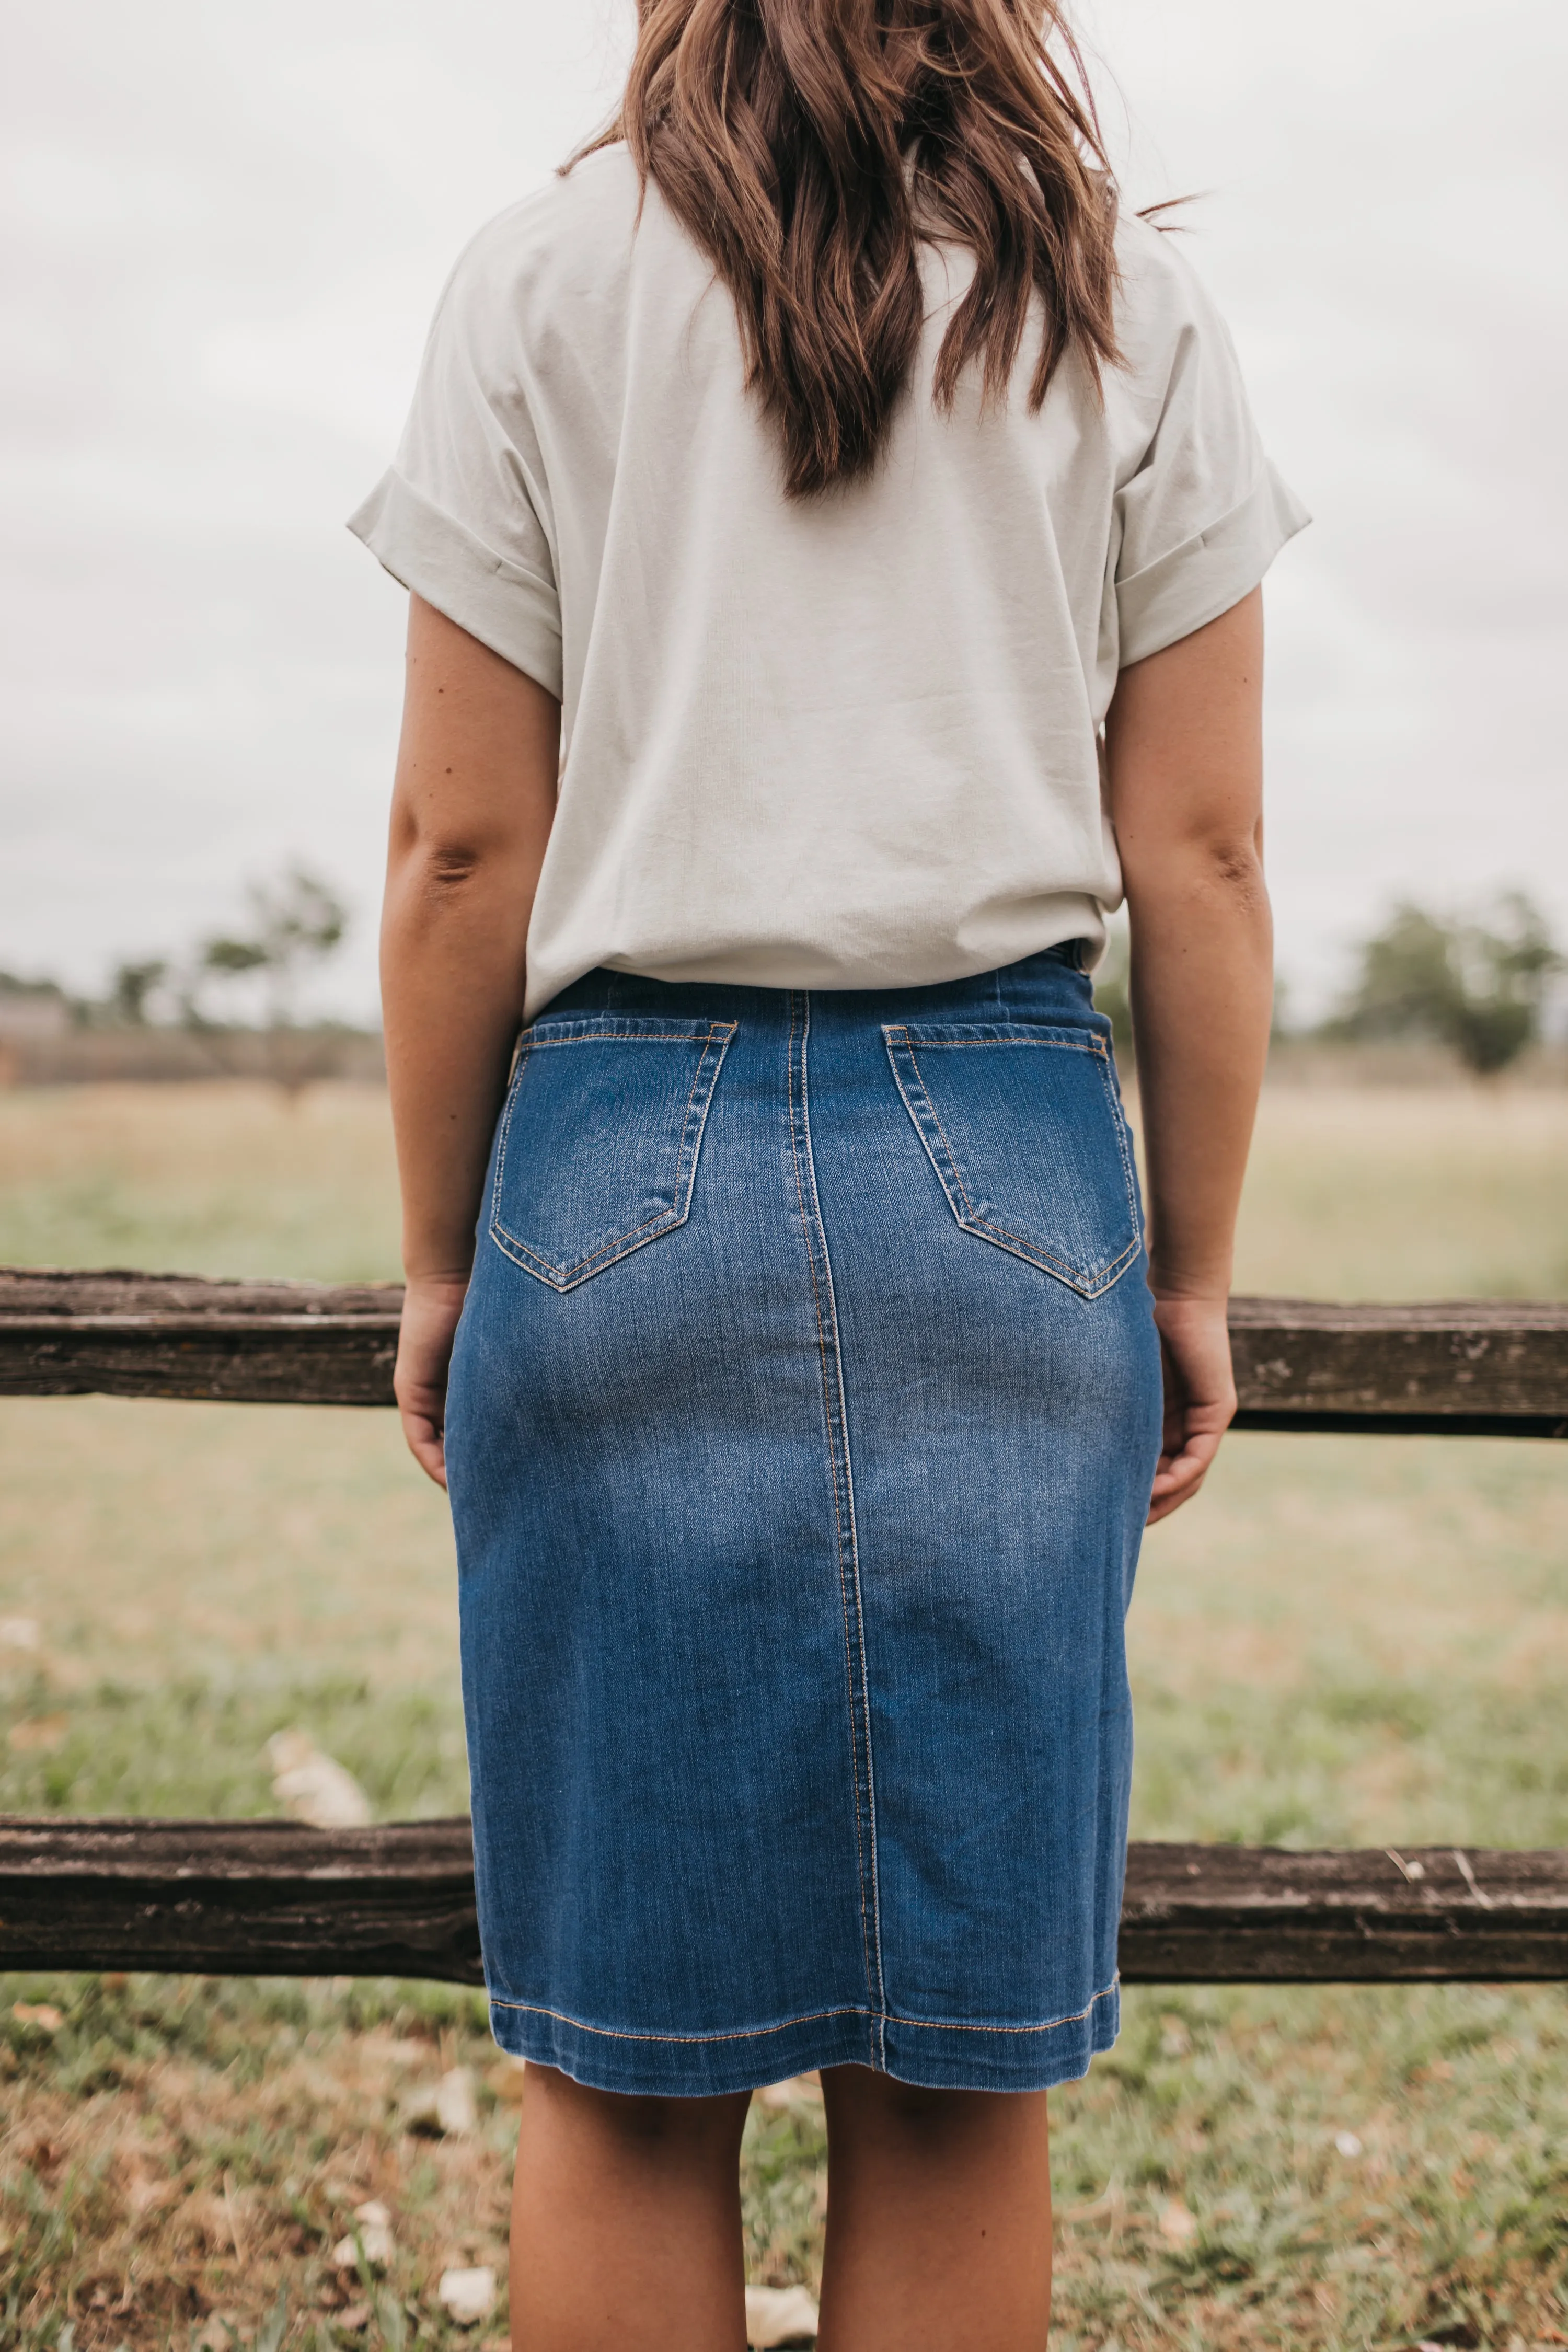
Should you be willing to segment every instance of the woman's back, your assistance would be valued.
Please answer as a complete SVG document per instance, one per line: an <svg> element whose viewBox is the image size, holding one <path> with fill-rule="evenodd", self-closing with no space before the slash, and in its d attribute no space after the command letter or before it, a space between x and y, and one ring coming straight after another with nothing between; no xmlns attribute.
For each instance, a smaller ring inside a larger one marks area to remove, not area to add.
<svg viewBox="0 0 1568 2352"><path fill-rule="evenodd" d="M1142 1527L1197 1492L1236 1404L1225 1313L1232 1233L1268 1029L1269 929L1260 864L1261 576L1301 515L1262 457L1225 331L1172 243L1117 210L1089 108L1066 84L1054 0L644 0L620 132L479 235L443 299L401 456L355 526L415 595L384 930L384 1003L408 1275L395 1384L411 1448L454 1502L480 1937L496 2038L527 2063L512 2231L511 2322L531 2352L656 2351L737 2352L745 2340L735 2167L751 2090L821 2069L831 2174L820 2342L857 2352L1034 2352L1048 2330L1048 2092L1112 2042L1132 1746L1123 1627ZM1152 1244L1104 1018L1085 967L1125 886Z"/></svg>
<svg viewBox="0 0 1568 2352"><path fill-rule="evenodd" d="M1100 375L1070 348L1035 409L1027 337L1006 397L983 402L979 370L962 376L951 409L930 396L941 343L973 267L951 243L924 246L925 320L912 371L873 469L813 498L787 497L778 436L748 383L736 310L711 266L619 143L601 150L483 229L458 263L437 318L403 448L353 525L397 578L563 699L562 791L529 932L529 1013L596 965L672 979L837 989L936 982L1004 965L1074 937L1095 942L1121 892L1115 845L1101 807L1097 738L1120 671L1234 606L1304 518L1263 457L1224 327L1172 241L1133 217L1117 230L1119 363Z"/></svg>

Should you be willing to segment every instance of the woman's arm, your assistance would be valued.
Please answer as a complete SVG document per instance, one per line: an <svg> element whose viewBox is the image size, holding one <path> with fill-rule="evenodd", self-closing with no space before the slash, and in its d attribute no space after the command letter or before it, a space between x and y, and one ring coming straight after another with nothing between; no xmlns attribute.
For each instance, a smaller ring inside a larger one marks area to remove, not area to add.
<svg viewBox="0 0 1568 2352"><path fill-rule="evenodd" d="M1270 1026L1273 931L1261 861L1261 703L1263 636L1260 590L1217 620L1121 674L1107 723L1110 799L1131 917L1132 1007L1150 1196L1150 1278L1165 1361L1165 1432L1149 1517L1157 1521L1196 1494L1237 1406L1226 1318L1235 1224Z"/></svg>
<svg viewBox="0 0 1568 2352"><path fill-rule="evenodd" d="M403 1253L407 1288L394 1383L407 1444L430 1477L446 1485L443 1432L447 1361L469 1275L488 1151L523 1008L525 938L556 800L560 709L548 692L415 595L411 598L404 721L394 790L381 958L387 1066L403 1203Z"/></svg>

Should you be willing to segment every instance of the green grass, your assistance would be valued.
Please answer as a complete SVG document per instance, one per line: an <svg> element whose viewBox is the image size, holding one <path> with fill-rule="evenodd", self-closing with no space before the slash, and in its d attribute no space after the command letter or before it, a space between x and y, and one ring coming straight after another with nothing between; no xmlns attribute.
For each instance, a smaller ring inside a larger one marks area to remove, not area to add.
<svg viewBox="0 0 1568 2352"><path fill-rule="evenodd" d="M1426 1987L1286 1991L1139 1989L1127 1999L1122 2038L1086 2081L1056 2097L1054 2159L1059 2251L1055 2352L1119 2344L1232 2352L1232 2348L1318 2345L1332 2352L1390 2352L1423 2338L1487 2347L1562 2338L1568 2323L1568 2002L1563 1993Z"/></svg>
<svg viewBox="0 0 1568 2352"><path fill-rule="evenodd" d="M1267 1294L1392 1300L1459 1297L1561 1297L1568 1293L1568 1093L1471 1083L1439 1089L1280 1087L1265 1092L1237 1236L1237 1289Z"/></svg>
<svg viewBox="0 0 1568 2352"><path fill-rule="evenodd" d="M370 1085L328 1084L292 1097L252 1082L0 1091L0 1264L131 1267L223 1276L270 1275L342 1282L399 1278L398 1212L385 1092Z"/></svg>
<svg viewBox="0 0 1568 2352"><path fill-rule="evenodd" d="M1139 1696L1139 1764L1134 1834L1300 1847L1357 1844L1568 1845L1568 1743L1560 1689L1502 1692L1485 1684L1451 1678L1395 1682L1317 1677L1280 1693L1226 1683L1198 1700L1143 1680Z"/></svg>
<svg viewBox="0 0 1568 2352"><path fill-rule="evenodd" d="M1561 2341L1568 2323L1568 2002L1562 1992L1436 1988L1281 1991L1136 1989L1117 2049L1053 2102L1058 2254L1055 2352L1107 2352L1110 2346L1390 2352L1421 2339L1497 2347ZM66 2310L76 2312L76 2341L191 2346L205 2313L228 2314L245 2341L285 2293L295 2342L453 2342L432 2287L447 2262L504 2259L505 2184L516 2121L498 2094L480 2000L458 1990L378 1982L211 1981L133 1978L11 1979L12 2000L60 2002L67 2016L53 2033L8 2016L0 2033L10 2144L0 2189L0 2235L5 2242L0 2342L54 2352ZM782 2112L754 2107L743 2160L750 2274L773 2284L816 2274L826 2170L821 2113L805 2101ZM328 2252L371 2194L395 2210L398 2247L367 2335L333 2282ZM464 2063L479 2082L479 2131L459 2142L414 2139L398 2121L407 2086Z"/></svg>
<svg viewBox="0 0 1568 2352"><path fill-rule="evenodd" d="M263 1745L274 1733L299 1726L355 1775L380 1820L426 1818L467 1811L468 1787L460 1713L447 1693L377 1692L365 1675L339 1675L306 1680L254 1669L241 1680L180 1680L142 1688L106 1679L76 1693L68 1706L42 1675L6 1694L12 1721L58 1731L43 1749L7 1750L0 1766L0 1811L24 1812L183 1814L250 1818L276 1811Z"/></svg>
<svg viewBox="0 0 1568 2352"><path fill-rule="evenodd" d="M505 2180L516 2119L483 2071L493 2062L480 1997L454 1989L373 1982L222 1981L133 1977L11 1979L6 1990L28 2006L55 2000L66 2014L55 2031L8 2015L0 2032L0 2075L6 2079L6 2163L0 2176L0 2344L58 2352L69 2325L74 2344L195 2346L204 2316L218 2316L215 2343L258 2342L268 2315L285 2309L287 2340L315 2348L367 2339L388 2346L470 2343L447 2318L434 2293L441 2267L485 2259L504 2268ZM407 2091L456 2063L476 2070L479 2126L461 2141L413 2138L399 2122ZM353 2228L353 2208L374 2195L396 2209L395 2257L384 2278L340 2284L330 2249Z"/></svg>
<svg viewBox="0 0 1568 2352"><path fill-rule="evenodd" d="M1118 2049L1053 2102L1060 2268L1054 2352L1393 2352L1423 2340L1510 2348L1568 2341L1568 2004L1562 1989L1131 1990ZM186 2351L215 2314L251 2346L287 2290L286 2351L447 2341L433 2284L448 2261L500 2260L513 2119L473 1997L430 1987L91 1978L8 1979L0 1987L0 2343L66 2352ZM381 1818L457 1810L464 1801L451 1544L441 1499L407 1462L390 1415L79 1400L0 1403L0 1616L36 1622L37 1647L1 1647L0 1799L6 1809L244 1814L271 1810L265 1739L297 1724L356 1772ZM1243 1436L1227 1444L1203 1499L1150 1538L1129 1630L1140 1725L1134 1833L1309 1843L1568 1843L1568 1448L1496 1442ZM395 1274L395 1214L383 1097L371 1089L320 1088L292 1108L260 1088L221 1087L0 1096L0 1258L354 1277ZM1568 1289L1568 1100L1526 1092L1343 1090L1268 1097L1243 1227L1238 1287L1332 1296L1560 1295ZM772 2284L816 2275L826 2158L816 2107L754 2108L744 2164L750 2274ZM395 2211L398 2261L361 2326L326 2257L356 2202L374 2194ZM458 2063L476 2069L482 2116L472 2140L427 2142L399 2125L400 2084ZM16 2001L59 2009L58 2031L17 2021Z"/></svg>

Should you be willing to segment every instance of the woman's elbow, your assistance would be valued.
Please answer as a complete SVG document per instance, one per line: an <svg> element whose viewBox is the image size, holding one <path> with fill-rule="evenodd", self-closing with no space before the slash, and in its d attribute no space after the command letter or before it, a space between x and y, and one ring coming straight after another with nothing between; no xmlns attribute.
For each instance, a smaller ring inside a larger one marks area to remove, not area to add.
<svg viewBox="0 0 1568 2352"><path fill-rule="evenodd" d="M454 931L466 935L474 930L510 929L516 907L528 905L532 896L526 880L493 845L461 831L440 830L394 842L389 860L384 913L384 934L408 941Z"/></svg>
<svg viewBox="0 0 1568 2352"><path fill-rule="evenodd" d="M1234 909L1237 914L1268 917L1268 896L1261 853L1260 828L1247 833L1206 835L1163 844L1157 854L1123 856L1123 878L1128 901L1133 908L1166 903L1200 901Z"/></svg>
<svg viewBox="0 0 1568 2352"><path fill-rule="evenodd" d="M413 890L439 898L461 896L506 863L505 845L475 828L426 824L395 815L389 849L389 863L393 875Z"/></svg>
<svg viewBox="0 0 1568 2352"><path fill-rule="evenodd" d="M464 835L438 836L420 845L419 863L424 882L433 893L455 896L466 890L499 862L493 850Z"/></svg>
<svg viewBox="0 0 1568 2352"><path fill-rule="evenodd" d="M1244 900L1256 900L1267 905L1268 893L1259 842L1256 836L1245 839L1218 842L1207 846L1207 861L1215 887Z"/></svg>

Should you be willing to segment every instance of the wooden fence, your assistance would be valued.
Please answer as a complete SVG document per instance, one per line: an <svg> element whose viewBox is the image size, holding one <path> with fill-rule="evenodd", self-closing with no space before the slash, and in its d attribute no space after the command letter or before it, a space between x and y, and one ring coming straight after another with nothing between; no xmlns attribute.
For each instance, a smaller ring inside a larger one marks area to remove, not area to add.
<svg viewBox="0 0 1568 2352"><path fill-rule="evenodd" d="M283 1822L0 1817L0 1968L163 1969L218 1973L382 1974L480 1982L469 1826L464 1819L328 1832ZM1239 1846L1133 1843L1120 1939L1126 1981L1537 1980L1568 1979L1568 1853L1430 1848L1299 1853ZM136 1274L0 1270L0 1395L108 1395L388 1407L402 1292L395 1286L218 1282ZM1373 1307L1240 1297L1230 1310L1243 1429L1568 1438L1568 1304L1463 1303Z"/></svg>

